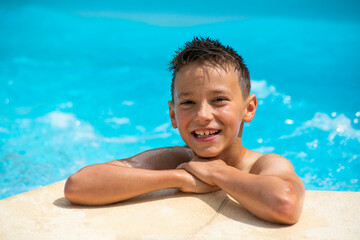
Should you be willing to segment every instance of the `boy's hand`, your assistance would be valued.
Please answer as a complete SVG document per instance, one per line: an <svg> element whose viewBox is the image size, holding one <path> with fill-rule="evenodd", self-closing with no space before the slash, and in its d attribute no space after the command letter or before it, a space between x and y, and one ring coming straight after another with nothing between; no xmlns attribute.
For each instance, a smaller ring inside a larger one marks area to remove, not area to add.
<svg viewBox="0 0 360 240"><path fill-rule="evenodd" d="M202 181L195 176L190 173L186 171L183 171L183 173L182 177L183 181L182 180L183 185L180 187L178 189L183 192L200 193L206 193L213 192L219 190L218 186L210 185ZM182 168L181 167L181 165L179 165L178 169Z"/></svg>
<svg viewBox="0 0 360 240"><path fill-rule="evenodd" d="M212 160L199 158L195 158L189 162L184 163L180 164L177 168L179 168L183 169L192 174L199 179L205 183L209 184L207 185L215 186L215 184L212 177L214 172L220 168L227 165L223 160L219 159L214 159Z"/></svg>

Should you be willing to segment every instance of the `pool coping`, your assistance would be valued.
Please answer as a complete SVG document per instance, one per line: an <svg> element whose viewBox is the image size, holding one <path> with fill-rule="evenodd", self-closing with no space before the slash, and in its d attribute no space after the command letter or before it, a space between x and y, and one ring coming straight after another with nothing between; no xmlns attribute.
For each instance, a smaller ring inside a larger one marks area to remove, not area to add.
<svg viewBox="0 0 360 240"><path fill-rule="evenodd" d="M258 239L353 239L360 236L360 192L307 191L302 215L298 223L288 226L269 223L261 220L250 213L222 191L208 194L188 194L179 192L173 189L167 189L151 193L119 203L98 207L90 207L73 205L64 198L63 189L65 181L60 182L7 198L0 201L0 239L133 239Z"/></svg>

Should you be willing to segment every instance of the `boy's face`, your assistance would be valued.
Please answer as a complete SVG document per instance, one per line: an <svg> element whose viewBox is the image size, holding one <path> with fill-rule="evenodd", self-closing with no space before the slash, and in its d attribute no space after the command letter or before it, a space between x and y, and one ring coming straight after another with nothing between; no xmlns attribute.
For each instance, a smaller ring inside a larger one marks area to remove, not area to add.
<svg viewBox="0 0 360 240"><path fill-rule="evenodd" d="M193 63L183 67L176 75L174 91L174 103L169 101L170 116L173 127L178 128L181 136L186 144L200 157L214 157L218 156L226 150L239 145L234 144L235 142L242 143L239 134L242 121L250 122L253 117L256 109L256 97L253 95L244 100L242 94L238 80L238 72L233 67L228 66L227 70L210 64L203 64Z"/></svg>

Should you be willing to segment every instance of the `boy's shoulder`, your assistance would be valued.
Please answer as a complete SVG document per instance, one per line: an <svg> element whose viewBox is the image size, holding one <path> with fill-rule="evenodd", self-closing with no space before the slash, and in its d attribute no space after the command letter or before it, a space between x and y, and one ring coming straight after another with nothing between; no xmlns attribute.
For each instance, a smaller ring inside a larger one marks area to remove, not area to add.
<svg viewBox="0 0 360 240"><path fill-rule="evenodd" d="M286 174L294 172L294 168L292 164L289 160L282 156L278 154L274 153L263 154L250 150L252 155L251 166L249 173L256 174L266 175L281 174Z"/></svg>
<svg viewBox="0 0 360 240"><path fill-rule="evenodd" d="M291 182L299 190L304 191L305 189L304 185L302 181L296 173L293 164L289 160L282 156L274 153L270 153L268 154L258 154L259 157L255 160L249 172L249 173L254 174L260 175L275 176L287 181Z"/></svg>

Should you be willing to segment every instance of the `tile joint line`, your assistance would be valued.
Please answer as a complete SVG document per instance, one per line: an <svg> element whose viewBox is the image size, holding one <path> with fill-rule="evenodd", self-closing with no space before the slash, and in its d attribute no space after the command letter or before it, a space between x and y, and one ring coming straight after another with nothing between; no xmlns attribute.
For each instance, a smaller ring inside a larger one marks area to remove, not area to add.
<svg viewBox="0 0 360 240"><path fill-rule="evenodd" d="M210 224L222 210L228 202L231 199L227 196L226 196L220 205L217 209L215 214L202 226L197 229L191 234L186 239L186 240L190 240L194 238L193 237L203 229L209 225L211 225Z"/></svg>

